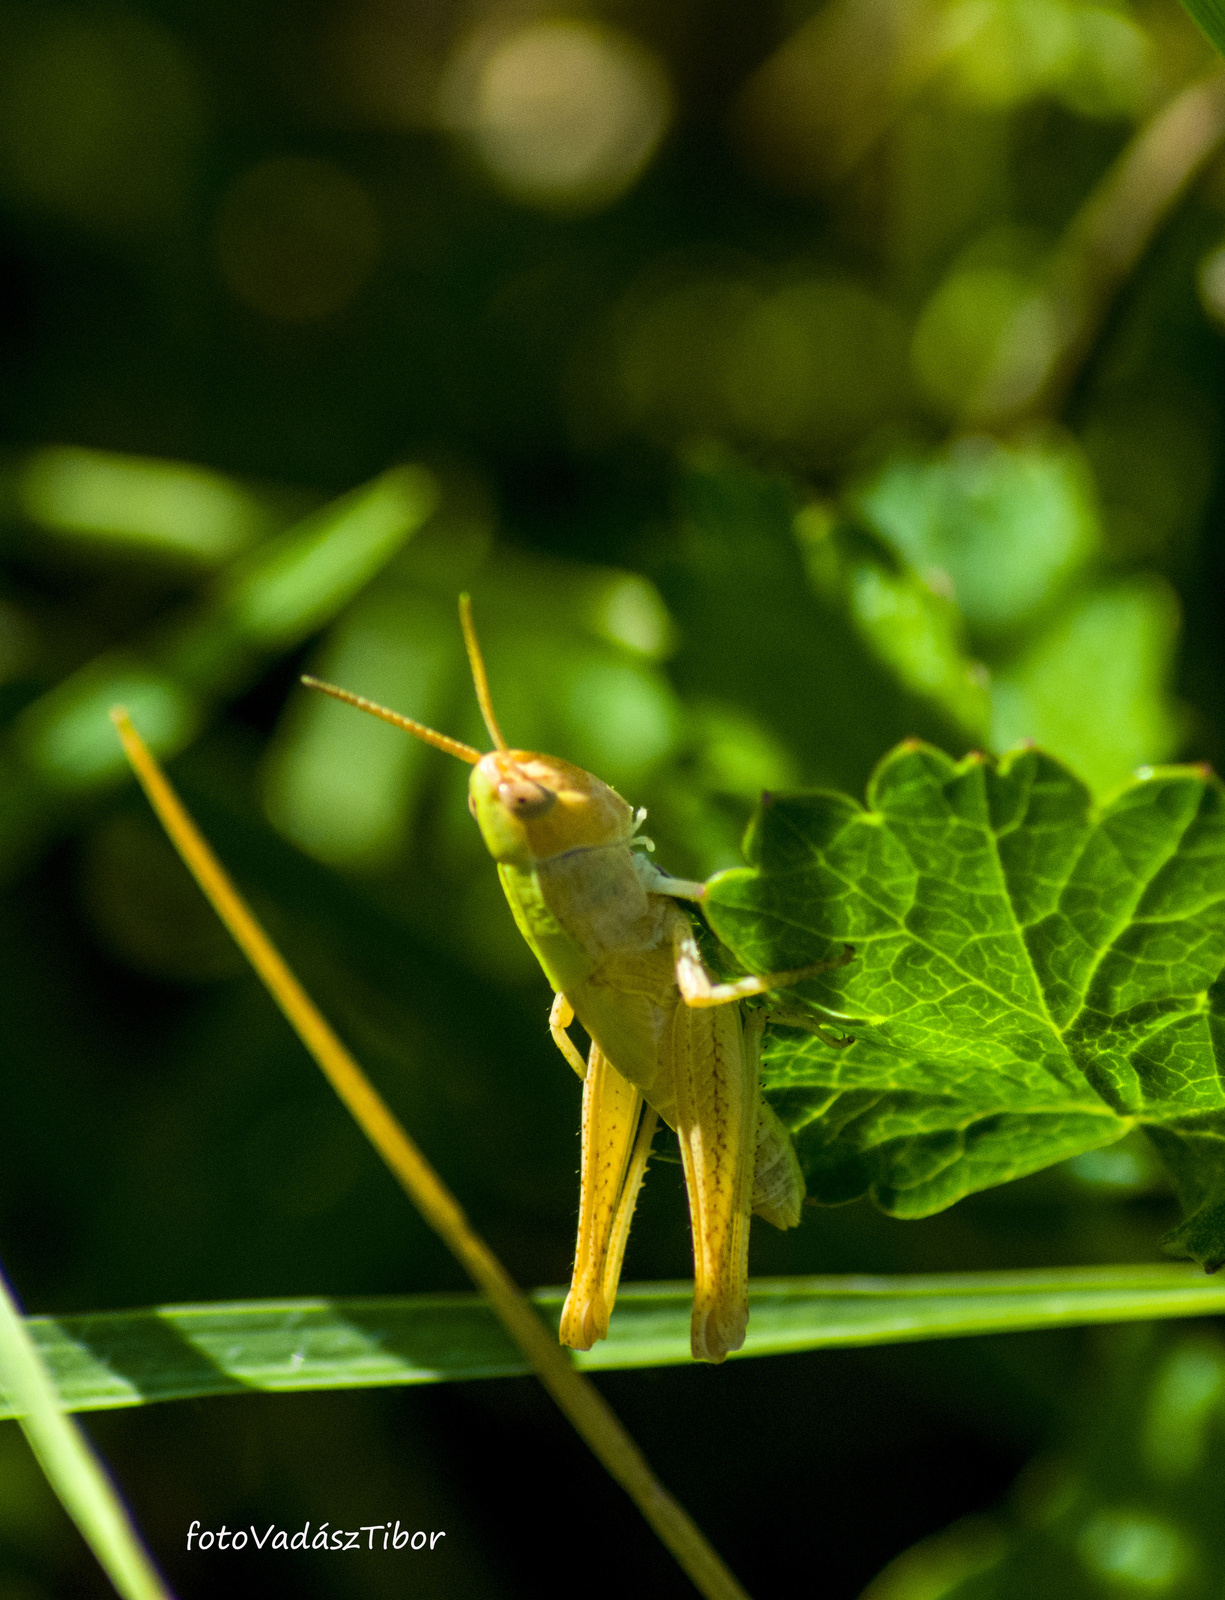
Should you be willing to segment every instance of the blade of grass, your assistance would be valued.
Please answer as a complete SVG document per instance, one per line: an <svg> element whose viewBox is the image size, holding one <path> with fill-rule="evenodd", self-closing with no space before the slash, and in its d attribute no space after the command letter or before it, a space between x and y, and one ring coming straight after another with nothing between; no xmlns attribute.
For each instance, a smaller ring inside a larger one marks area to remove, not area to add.
<svg viewBox="0 0 1225 1600"><path fill-rule="evenodd" d="M46 1369L3 1275L0 1271L0 1383L11 1401L7 1415L16 1415L44 1474L119 1594L127 1600L170 1600L170 1593L150 1559L116 1489L79 1427L63 1411L56 1385Z"/></svg>
<svg viewBox="0 0 1225 1600"><path fill-rule="evenodd" d="M710 1600L748 1600L748 1596L688 1514L657 1479L639 1449L595 1387L576 1370L494 1254L473 1229L459 1205L336 1036L243 901L124 712L116 707L111 714L128 758L156 814L207 898L352 1116L425 1219L441 1237L481 1291L543 1385L611 1476L621 1485L699 1591Z"/></svg>
<svg viewBox="0 0 1225 1600"><path fill-rule="evenodd" d="M443 1295L218 1303L28 1319L29 1331L57 1385L62 1405L71 1410L107 1409L245 1391L292 1392L471 1380L525 1374L529 1366L485 1301L475 1295ZM1192 1266L1156 1265L934 1275L756 1280L750 1286L752 1316L745 1346L732 1360L845 1346L874 1345L1044 1328L1225 1314L1225 1286ZM574 1359L590 1371L690 1363L691 1284L623 1284L607 1341ZM535 1291L532 1301L556 1326L566 1291L552 1288ZM0 1417L14 1414L0 1397Z"/></svg>

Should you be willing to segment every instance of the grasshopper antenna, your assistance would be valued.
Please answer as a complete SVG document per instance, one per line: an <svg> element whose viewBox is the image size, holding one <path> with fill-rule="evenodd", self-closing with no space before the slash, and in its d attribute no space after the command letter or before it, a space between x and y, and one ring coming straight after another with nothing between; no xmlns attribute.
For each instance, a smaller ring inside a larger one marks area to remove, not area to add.
<svg viewBox="0 0 1225 1600"><path fill-rule="evenodd" d="M459 605L461 624L479 706L485 726L496 749L505 751L508 747L494 715L485 667L477 639L472 617L470 596L464 592L459 599Z"/></svg>
<svg viewBox="0 0 1225 1600"><path fill-rule="evenodd" d="M304 686L321 692L379 718L409 733L427 743L469 764L477 764L482 758L482 753L474 748L368 699L309 675L303 675L300 680Z"/></svg>

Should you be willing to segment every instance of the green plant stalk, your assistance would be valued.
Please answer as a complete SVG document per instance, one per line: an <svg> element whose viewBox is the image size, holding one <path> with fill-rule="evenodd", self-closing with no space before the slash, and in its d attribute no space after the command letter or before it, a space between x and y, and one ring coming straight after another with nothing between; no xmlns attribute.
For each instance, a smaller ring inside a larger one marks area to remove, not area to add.
<svg viewBox="0 0 1225 1600"><path fill-rule="evenodd" d="M0 1272L0 1378L18 1421L47 1479L118 1592L126 1600L171 1600L171 1594L150 1559L114 1485L77 1424L65 1414L54 1382L47 1371L6 1282Z"/></svg>

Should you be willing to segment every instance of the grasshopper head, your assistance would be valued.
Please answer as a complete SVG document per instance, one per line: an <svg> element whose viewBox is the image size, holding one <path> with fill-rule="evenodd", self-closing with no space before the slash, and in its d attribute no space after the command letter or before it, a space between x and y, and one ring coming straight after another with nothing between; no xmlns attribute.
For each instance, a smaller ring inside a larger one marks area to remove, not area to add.
<svg viewBox="0 0 1225 1600"><path fill-rule="evenodd" d="M633 809L613 790L589 773L558 758L522 751L495 750L482 757L473 768L469 786L469 808L477 821L489 852L498 863L524 865L575 849L629 842L633 833Z"/></svg>

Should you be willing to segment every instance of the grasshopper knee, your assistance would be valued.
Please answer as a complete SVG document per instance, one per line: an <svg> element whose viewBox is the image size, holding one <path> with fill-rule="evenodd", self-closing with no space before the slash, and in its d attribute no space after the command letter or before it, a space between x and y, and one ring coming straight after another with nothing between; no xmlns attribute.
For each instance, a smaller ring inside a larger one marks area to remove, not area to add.
<svg viewBox="0 0 1225 1600"><path fill-rule="evenodd" d="M590 1296L579 1296L572 1290L564 1304L559 1330L559 1341L568 1348L587 1351L599 1340L608 1337L609 1315L602 1291L596 1289Z"/></svg>
<svg viewBox="0 0 1225 1600"><path fill-rule="evenodd" d="M748 1317L747 1294L742 1302L730 1305L722 1301L700 1305L695 1298L691 1326L691 1350L694 1359L715 1364L722 1363L730 1352L740 1349L746 1336Z"/></svg>

